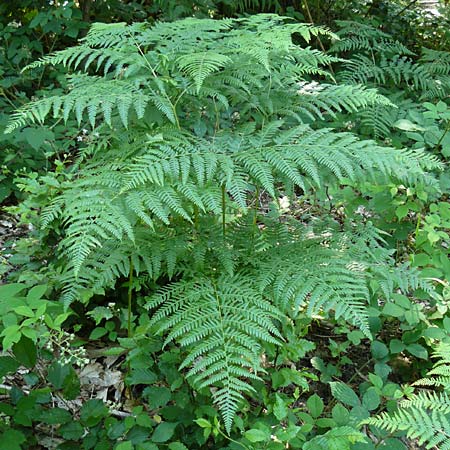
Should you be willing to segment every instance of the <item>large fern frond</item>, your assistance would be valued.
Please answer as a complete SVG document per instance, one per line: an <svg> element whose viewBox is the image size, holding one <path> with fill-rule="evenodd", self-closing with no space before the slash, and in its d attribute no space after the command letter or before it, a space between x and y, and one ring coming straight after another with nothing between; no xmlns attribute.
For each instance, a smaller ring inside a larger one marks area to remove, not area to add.
<svg viewBox="0 0 450 450"><path fill-rule="evenodd" d="M216 279L200 279L193 281L183 281L164 288L146 304L149 309L158 308L154 314L151 323L157 325L159 332L168 332L166 343L175 340L186 349L187 355L180 368L191 367L186 376L191 377L197 389L216 386L213 397L222 414L227 432L231 429L233 418L243 398L243 393L249 393L254 390L247 380L251 379L258 380L258 372L263 371L260 362L260 342L281 343L281 335L273 323L273 318L280 318L280 312L269 303L252 287L252 283L242 275L234 278L222 277Z"/></svg>
<svg viewBox="0 0 450 450"><path fill-rule="evenodd" d="M426 378L413 384L420 386L443 386L444 392L420 391L409 398L401 402L398 410L393 413L384 412L377 416L366 420L365 423L393 432L405 430L407 437L418 440L419 445L425 445L426 449L438 448L444 450L450 450L450 423L449 419L450 409L450 398L448 393L450 389L450 347L448 343L439 343L434 355L439 359L434 368L428 373Z"/></svg>

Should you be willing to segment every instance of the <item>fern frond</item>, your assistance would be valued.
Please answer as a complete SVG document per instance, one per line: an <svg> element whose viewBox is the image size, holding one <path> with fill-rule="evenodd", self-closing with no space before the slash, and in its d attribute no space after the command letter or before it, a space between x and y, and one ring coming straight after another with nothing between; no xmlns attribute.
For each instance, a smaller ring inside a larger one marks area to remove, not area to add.
<svg viewBox="0 0 450 450"><path fill-rule="evenodd" d="M199 388L217 385L218 389L212 394L221 411L227 431L231 428L233 418L243 398L242 394L254 391L247 379L259 379L257 372L263 371L259 361L260 342L280 343L281 335L272 322L274 318L280 317L280 312L263 299L261 295L251 287L252 283L242 275L234 278L222 277L216 280L202 279L188 282L184 281L164 288L146 304L149 309L158 308L154 314L151 323L158 326L159 332L169 332L165 342L176 340L186 349L187 355L181 367L191 367L188 374Z"/></svg>
<svg viewBox="0 0 450 450"><path fill-rule="evenodd" d="M330 50L331 52L368 51L382 52L388 54L397 54L411 56L415 54L398 41L393 39L390 35L368 24L362 22L350 21L335 21L339 27L337 34L339 40L333 44Z"/></svg>
<svg viewBox="0 0 450 450"><path fill-rule="evenodd" d="M425 449L429 449L437 447L442 450L446 450L450 449L450 424L445 414L437 410L432 410L429 415L425 409L411 407L408 409L401 409L391 414L384 412L377 417L368 419L364 423L376 426L390 432L401 431L405 431L408 438L417 440L420 446L426 443Z"/></svg>
<svg viewBox="0 0 450 450"><path fill-rule="evenodd" d="M436 410L446 414L450 414L450 397L448 393L444 392L439 393L435 392L425 391L419 391L412 399L404 400L400 403L400 408L408 408L413 407L423 409ZM421 385L416 383L414 384Z"/></svg>
<svg viewBox="0 0 450 450"><path fill-rule="evenodd" d="M128 117L130 113L130 108L134 107L137 117L142 118L145 110L145 106L150 99L139 92L135 84L121 80L105 80L101 78L84 75L77 75L70 78L74 88L67 95L49 97L29 103L16 111L12 116L12 120L5 132L9 133L27 123L43 123L51 112L54 118L62 114L66 122L72 112L74 113L79 124L83 121L83 113L87 113L87 118L94 129L97 115L102 114L107 124L112 126L112 110L116 109L124 126L128 127Z"/></svg>
<svg viewBox="0 0 450 450"><path fill-rule="evenodd" d="M399 431L406 431L406 435L410 438L418 440L419 445L425 444L426 449L438 448L448 450L450 449L450 424L449 420L450 408L450 397L448 392L450 388L449 343L440 343L433 356L440 358L433 369L427 373L427 377L413 384L420 386L440 386L444 388L444 392L426 391L421 391L401 402L398 410L393 413L384 412L375 417L368 419L363 422L392 432Z"/></svg>
<svg viewBox="0 0 450 450"><path fill-rule="evenodd" d="M178 58L177 63L182 72L184 72L193 79L196 86L197 93L199 93L205 79L213 73L217 72L232 60L225 55L210 51L206 51L200 53L184 55Z"/></svg>

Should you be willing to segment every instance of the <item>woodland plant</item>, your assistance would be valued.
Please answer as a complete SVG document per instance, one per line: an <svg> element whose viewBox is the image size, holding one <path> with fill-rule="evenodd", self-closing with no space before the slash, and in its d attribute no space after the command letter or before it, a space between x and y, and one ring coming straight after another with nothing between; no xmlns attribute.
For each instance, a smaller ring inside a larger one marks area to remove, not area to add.
<svg viewBox="0 0 450 450"><path fill-rule="evenodd" d="M426 449L438 448L442 450L448 450L450 446L450 425L448 417L450 406L449 390L450 386L449 343L438 344L434 357L438 359L433 369L429 371L426 377L413 383L421 389L402 402L401 408L393 414L383 413L366 421L368 423L391 432L402 430L407 432L407 436L418 440L419 445L425 445ZM437 391L438 387L442 389Z"/></svg>
<svg viewBox="0 0 450 450"><path fill-rule="evenodd" d="M439 157L421 149L398 149L325 126L340 115L375 108L394 108L393 101L369 86L369 78L343 72L335 78L329 68L337 63L350 67L352 63L310 47L312 40L320 36L334 40L339 37L323 27L299 23L277 15L263 14L244 18L219 20L190 18L171 23L95 24L77 46L48 55L27 67L31 71L42 67L63 65L68 71L67 92L47 92L45 96L20 108L13 114L7 132L14 132L26 125L73 118L90 137L70 157L69 173L54 186L41 212L41 226L58 240L56 255L46 275L54 285L66 310L82 303L89 308L101 294L127 280L128 338L140 339L163 334L165 349L174 341L181 351L180 370L198 395L209 395L221 413L226 433L230 433L246 396L256 395L256 387L270 366L262 355L272 355L292 340L293 331L307 317L342 319L363 337L372 339L377 330L369 310L418 288L432 299L435 295L431 284L407 264L397 265L384 233L363 217L339 221L331 216L320 221L307 221L294 215L283 215L279 200L286 197L294 205L347 183L357 190L365 185L430 186L439 192L435 174L444 169ZM339 426L320 436L306 448L350 448L350 444L365 440L355 426ZM334 395L353 407L361 404L340 386L334 385ZM415 78L401 78L423 90L431 82L418 70ZM138 287L144 294L139 302L150 312L134 320L131 314L139 312L134 289ZM408 51L400 44L385 44L386 36L378 35L388 51ZM309 405L313 417L319 417L323 409L315 398ZM219 433L220 424L198 423L209 433ZM374 344L373 355L383 365L387 355ZM335 51L356 48L344 39L335 44ZM283 420L285 406L280 396L275 415ZM256 431L247 435L249 442L262 441Z"/></svg>

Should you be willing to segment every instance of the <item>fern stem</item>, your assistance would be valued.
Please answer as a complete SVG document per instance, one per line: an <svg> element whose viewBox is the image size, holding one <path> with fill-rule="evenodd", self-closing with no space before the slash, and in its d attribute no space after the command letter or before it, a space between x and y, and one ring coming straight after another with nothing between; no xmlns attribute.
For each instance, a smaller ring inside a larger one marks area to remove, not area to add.
<svg viewBox="0 0 450 450"><path fill-rule="evenodd" d="M421 214L418 214L417 222L415 232L415 240L417 243L418 235L420 230L421 218Z"/></svg>
<svg viewBox="0 0 450 450"><path fill-rule="evenodd" d="M159 78L154 69L143 52L139 44L136 40L132 34L130 34L130 36L133 40L138 50L138 51L142 57L144 59L145 63L150 70L154 78L157 79ZM176 112L176 107L172 102L170 98L164 90L163 89L162 93L160 88L159 90L170 104L175 120L178 130L181 130L181 128L178 116Z"/></svg>
<svg viewBox="0 0 450 450"><path fill-rule="evenodd" d="M249 450L250 450L249 447L248 447L242 443L233 439L227 435L218 427L217 426L217 431L225 438L229 441L237 444L243 447L244 449Z"/></svg>
<svg viewBox="0 0 450 450"><path fill-rule="evenodd" d="M303 0L308 18L308 19L313 26L314 24L314 23L307 0ZM318 33L317 35L317 39L320 47L323 52L326 53L326 50ZM334 71L330 63L327 64L329 68L331 73L334 75Z"/></svg>
<svg viewBox="0 0 450 450"><path fill-rule="evenodd" d="M253 225L255 225L256 227L257 221L257 216L259 204L259 194L260 196L259 185L256 189L255 196L255 205L254 210Z"/></svg>
<svg viewBox="0 0 450 450"><path fill-rule="evenodd" d="M226 194L225 185L222 185L222 230L223 238L225 238L226 234L226 212L225 208L226 206Z"/></svg>
<svg viewBox="0 0 450 450"><path fill-rule="evenodd" d="M215 121L214 136L216 135L220 127L220 120L219 111L215 99L213 98L214 107L215 113Z"/></svg>
<svg viewBox="0 0 450 450"><path fill-rule="evenodd" d="M441 144L444 138L450 129L450 119L447 123L447 124L446 128L444 132L440 138L436 145L436 148L438 148Z"/></svg>
<svg viewBox="0 0 450 450"><path fill-rule="evenodd" d="M132 303L133 278L133 276L134 268L132 259L130 256L130 268L129 272L128 293L128 326L127 324L128 335L129 339L131 336L131 321L132 313L131 309Z"/></svg>
<svg viewBox="0 0 450 450"><path fill-rule="evenodd" d="M196 205L194 205L194 237L196 236L198 231L199 225L199 213L198 206Z"/></svg>

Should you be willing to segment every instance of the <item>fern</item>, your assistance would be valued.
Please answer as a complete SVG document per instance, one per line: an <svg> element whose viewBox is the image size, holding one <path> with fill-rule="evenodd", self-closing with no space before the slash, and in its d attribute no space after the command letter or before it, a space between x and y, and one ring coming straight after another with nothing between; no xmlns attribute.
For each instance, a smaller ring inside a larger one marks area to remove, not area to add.
<svg viewBox="0 0 450 450"><path fill-rule="evenodd" d="M439 386L443 388L443 392L420 391L408 399L401 402L398 410L391 414L384 412L376 417L368 419L364 422L392 432L405 431L409 438L417 439L420 446L424 444L426 449L438 448L444 450L450 449L450 424L448 416L450 412L450 399L448 393L450 389L450 374L449 343L442 343L438 345L434 356L440 358L433 369L428 373L427 377L414 383L419 386Z"/></svg>
<svg viewBox="0 0 450 450"><path fill-rule="evenodd" d="M410 56L414 55L411 51L398 41L394 40L390 35L363 22L347 21L340 20L336 22L340 30L336 34L340 39L329 49L333 52L340 52L359 51L363 50L368 51L382 51L386 53L401 54Z"/></svg>
<svg viewBox="0 0 450 450"><path fill-rule="evenodd" d="M216 280L202 279L188 282L184 281L165 288L146 304L149 309L159 307L152 319L152 324L157 324L159 331L170 331L165 344L176 339L182 347L188 347L187 356L179 369L192 366L186 375L193 378L194 385L199 389L217 384L221 386L214 392L213 397L222 412L226 430L230 431L234 416L243 398L242 394L255 391L246 379L259 380L257 373L262 370L260 366L260 342L280 343L281 335L272 322L273 318L280 317L280 313L257 292L251 286L251 281L242 276L233 278L223 277Z"/></svg>
<svg viewBox="0 0 450 450"><path fill-rule="evenodd" d="M343 69L339 75L339 79L347 83L380 86L397 86L402 85L405 89L415 92L422 99L430 99L441 98L445 96L450 86L450 69L448 53L425 49L416 63L411 57L415 55L403 45L393 39L387 34L367 24L347 21L338 21L337 23L340 29L337 33L340 39L329 49L334 54L351 53L351 57L343 63Z"/></svg>
<svg viewBox="0 0 450 450"><path fill-rule="evenodd" d="M226 65L231 60L228 56L210 51L206 51L201 53L184 55L178 58L177 63L181 71L192 77L195 83L197 93L199 93L203 83L207 76L218 71Z"/></svg>
<svg viewBox="0 0 450 450"><path fill-rule="evenodd" d="M143 117L146 105L150 101L154 102L154 98L150 96L142 96L136 84L121 80L106 80L102 78L83 75L71 76L69 81L72 85L72 91L64 97L54 96L45 98L24 106L13 114L14 127L36 122L42 124L48 114L52 113L53 117L61 116L67 121L70 115L74 113L79 125L83 120L83 115L86 114L90 124L94 129L98 113L102 114L105 121L108 125L112 125L113 110L116 110L124 126L127 127L131 106L139 119ZM7 133L14 128L7 128Z"/></svg>
<svg viewBox="0 0 450 450"><path fill-rule="evenodd" d="M341 113L356 113L363 109L392 107L392 102L375 89L356 82L393 79L423 87L422 74L408 61L389 54L379 76L349 74L350 83L331 84L333 77L327 70L330 64L347 64L338 58L309 47L313 36L337 37L329 30L269 14L236 19L216 20L189 18L175 23L94 25L79 46L46 57L29 67L62 64L70 71L67 93L50 95L21 107L12 117L9 132L30 123L74 116L80 125L95 127L109 138L81 150L67 182L61 184L60 193L50 198L41 216L43 228L58 223L62 235L57 249L58 283L66 309L75 301L88 302L91 296L111 288L132 271L150 286L160 286L159 293L149 297L148 306L153 313L150 332L166 333L166 344L174 341L182 347L185 357L182 367L198 390L208 388L221 412L228 432L241 402L263 370L260 361L261 344L279 344L283 339L276 325L287 315L293 322L301 315L331 314L348 321L370 337L366 307L369 301L369 287L378 289L387 302L393 289L429 288L416 272L404 267L396 269L379 232L370 225L339 231L333 227L307 232L297 220L287 223L259 214L259 195L275 203L281 195L301 195L342 183L387 182L409 185L436 182L428 172L444 168L437 158L422 151L393 149L318 125L317 119L327 120ZM332 445L358 441L359 434L348 434L345 427L326 437Z"/></svg>
<svg viewBox="0 0 450 450"><path fill-rule="evenodd" d="M64 195L52 204L59 212L65 204L62 218L66 228L66 236L61 245L71 259L76 274L90 253L100 246L103 239L113 238L121 240L124 235L133 240L133 223L138 218L153 228L156 220L169 225L172 217L179 217L191 223L194 207L205 212L220 213L221 195L218 186L222 185L242 207L246 207L246 197L249 186L262 187L275 199L283 187L275 184L275 180L285 180L285 190L291 184L305 190L311 183L319 187L333 179L365 179L371 175L379 179L381 174L388 178L396 176L402 179L398 168L400 163L405 176L422 173L422 166L439 169L440 163L433 157L426 159L411 152L392 151L376 146L370 142L360 142L352 135L334 133L324 128L316 132L305 126L300 126L284 134L278 131L283 122L277 122L273 130L276 141L269 139L266 145L262 147L259 133L240 142L240 151L236 152L230 135L217 136L215 144L197 139L196 147L178 145L171 147L168 140L163 145L153 141L145 155L114 167L102 164L91 171L85 170L85 177L71 183ZM46 209L46 217L57 217L57 212L50 207ZM234 178L237 172L242 178Z"/></svg>

